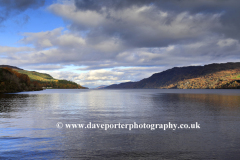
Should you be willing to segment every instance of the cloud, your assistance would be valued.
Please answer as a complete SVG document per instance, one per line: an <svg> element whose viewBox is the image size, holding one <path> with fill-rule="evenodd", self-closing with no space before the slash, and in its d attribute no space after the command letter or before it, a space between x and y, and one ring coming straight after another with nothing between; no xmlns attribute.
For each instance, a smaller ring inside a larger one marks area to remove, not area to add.
<svg viewBox="0 0 240 160"><path fill-rule="evenodd" d="M238 7L235 5L239 4L239 1L235 0L193 0L195 1L184 0L178 1L180 0L167 0L169 1L161 0L130 0L132 1L126 0L106 0L102 2L103 1L93 0L75 0L74 2L78 9L83 10L95 10L97 11L102 9L103 8L110 8L119 9L130 8L133 6L139 6L137 7L153 5L158 7L159 8L163 8L167 10L173 10L178 11L185 10L187 9L192 11L193 12L198 12L204 10L210 12L212 12L219 9L219 8L226 7ZM215 4L218 3L218 5Z"/></svg>
<svg viewBox="0 0 240 160"><path fill-rule="evenodd" d="M4 46L0 46L0 54L9 54L13 53L11 54L15 53L24 52L36 50L34 48L28 47L14 47Z"/></svg>
<svg viewBox="0 0 240 160"><path fill-rule="evenodd" d="M43 70L43 72L46 70L58 70L64 68L63 66L59 65L28 65L30 66L27 66L23 69L28 69L29 68L31 70Z"/></svg>
<svg viewBox="0 0 240 160"><path fill-rule="evenodd" d="M223 36L206 36L196 41L181 44L171 45L164 47L150 47L125 49L125 50L120 49L111 52L106 49L117 49L111 43L108 45L103 45L104 49L100 49L99 44L91 44L83 37L81 35L72 33L68 31L62 31L62 27L51 31L35 33L22 33L26 36L19 42L26 44L26 45L33 44L35 48L27 47L1 47L2 54L9 53L5 59L10 61L16 60L20 63L28 65L41 65L46 64L59 65L63 66L66 65L85 66L85 68L80 68L82 71L103 69L108 68L136 66L165 66L169 67L180 66L195 64L205 64L227 60L232 61L239 59L239 55L240 47L239 40L235 39L227 38ZM43 44L46 40L50 45ZM18 56L20 52L22 56ZM101 42L105 43L106 41Z"/></svg>
<svg viewBox="0 0 240 160"><path fill-rule="evenodd" d="M28 44L32 44L37 48L48 48L53 46L52 41L51 43L51 39L53 39L60 35L61 35L61 30L64 28L58 28L51 31L42 32L34 33L24 33L21 35L25 37L19 41L21 42L19 43Z"/></svg>
<svg viewBox="0 0 240 160"><path fill-rule="evenodd" d="M107 70L102 69L98 70L95 70L87 72L89 73L79 75L79 76L74 79L77 80L82 80L82 79L90 81L94 81L98 80L105 81L110 81L119 80L118 76L120 76L124 74L123 72L114 72Z"/></svg>
<svg viewBox="0 0 240 160"><path fill-rule="evenodd" d="M75 0L75 5L78 11L88 11L97 12L101 14L107 13L109 18L111 15L111 10L118 11L116 12L122 11L133 8L149 7L155 8L164 12L173 13L176 15L185 12L189 13L190 15L201 14L210 15L222 13L223 15L219 18L222 28L215 29L214 32L218 32L218 34L223 34L228 37L235 38L239 39L240 33L237 31L240 26L240 20L239 22L240 14L240 1L236 0L195 0L191 1L187 0L133 0L107 0L103 1L93 0ZM168 23L172 21L171 17L168 17ZM155 15L154 11L152 15Z"/></svg>
<svg viewBox="0 0 240 160"><path fill-rule="evenodd" d="M238 45L239 41L238 43L238 40L233 39L229 38L227 39L220 39L217 44L221 47L233 47L237 45Z"/></svg>
<svg viewBox="0 0 240 160"><path fill-rule="evenodd" d="M130 0L132 1L126 0L110 0L100 1L102 2L95 0L75 0L75 5L78 9L83 10L88 10L101 11L103 7L104 8L109 8L117 10L116 9L131 8L132 6L136 6L140 7L144 5L149 5L155 3L153 2L158 2L155 0Z"/></svg>
<svg viewBox="0 0 240 160"><path fill-rule="evenodd" d="M0 0L0 24L5 21L10 17L15 16L23 12L28 9L36 9L44 5L45 1L46 0ZM26 14L23 19L26 22L24 22L25 24L28 20L29 18Z"/></svg>
<svg viewBox="0 0 240 160"><path fill-rule="evenodd" d="M196 14L190 14L186 11L183 11L177 14L173 12L159 10L155 5L143 6L137 6L127 7L120 10L115 10L112 8L107 9L102 8L103 12L99 12L95 10L85 10L83 9L79 10L74 4L54 4L49 7L50 11L59 16L71 22L70 29L82 32L87 31L86 40L88 43L96 45L102 43L103 40L110 40L114 39L115 43L122 44L122 48L147 47L160 47L183 42L188 41L196 40L203 36L210 34L213 29L216 29L221 27L219 20L223 13L207 14L198 13Z"/></svg>

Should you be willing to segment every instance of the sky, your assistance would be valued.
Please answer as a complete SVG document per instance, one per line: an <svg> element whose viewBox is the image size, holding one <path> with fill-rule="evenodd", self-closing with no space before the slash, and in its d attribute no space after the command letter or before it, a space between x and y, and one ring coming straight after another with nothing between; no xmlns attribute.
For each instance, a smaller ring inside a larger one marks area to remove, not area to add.
<svg viewBox="0 0 240 160"><path fill-rule="evenodd" d="M153 74L175 67L202 65L213 63L240 62L240 0L234 0L117 0L10 0L0 0L0 64L16 66L23 69L36 71L49 74L58 79L65 79L73 81L85 87L93 88L102 85L108 85L131 81L137 81L149 77Z"/></svg>

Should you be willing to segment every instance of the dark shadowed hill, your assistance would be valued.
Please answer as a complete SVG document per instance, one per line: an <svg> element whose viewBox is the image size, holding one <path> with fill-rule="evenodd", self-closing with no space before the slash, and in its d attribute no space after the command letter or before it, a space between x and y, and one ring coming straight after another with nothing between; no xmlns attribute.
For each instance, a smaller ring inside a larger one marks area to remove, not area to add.
<svg viewBox="0 0 240 160"><path fill-rule="evenodd" d="M112 85L105 87L106 89L135 88L181 88L188 89L193 88L191 89L202 88L239 88L240 84L240 76L239 78L240 72L240 63L239 62L235 63L213 64L202 66L177 67L158 73L154 74L150 77L137 82L130 82Z"/></svg>

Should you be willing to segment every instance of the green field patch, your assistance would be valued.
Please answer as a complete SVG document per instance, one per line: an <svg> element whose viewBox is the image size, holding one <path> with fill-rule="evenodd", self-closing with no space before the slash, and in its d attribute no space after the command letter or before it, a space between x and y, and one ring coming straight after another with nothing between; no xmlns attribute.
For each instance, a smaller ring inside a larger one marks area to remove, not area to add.
<svg viewBox="0 0 240 160"><path fill-rule="evenodd" d="M240 74L238 75L233 77L232 79L240 79Z"/></svg>
<svg viewBox="0 0 240 160"><path fill-rule="evenodd" d="M27 74L31 80L38 81L46 81L44 82L48 81L46 82L56 81L56 79L55 79L51 76L49 74L41 73L33 71L19 70L15 70L18 72L23 74Z"/></svg>

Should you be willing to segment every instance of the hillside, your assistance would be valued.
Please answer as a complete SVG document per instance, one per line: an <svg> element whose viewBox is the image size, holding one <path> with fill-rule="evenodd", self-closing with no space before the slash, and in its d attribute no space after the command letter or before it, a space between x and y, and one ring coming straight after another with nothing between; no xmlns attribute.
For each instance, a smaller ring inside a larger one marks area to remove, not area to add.
<svg viewBox="0 0 240 160"><path fill-rule="evenodd" d="M42 90L42 87L35 83L30 81L30 78L25 74L21 74L14 71L10 68L0 68L0 93L9 93L25 91L33 91Z"/></svg>
<svg viewBox="0 0 240 160"><path fill-rule="evenodd" d="M0 68L2 68L6 67L14 69L22 70L24 70L15 66L5 65L0 65Z"/></svg>
<svg viewBox="0 0 240 160"><path fill-rule="evenodd" d="M164 88L171 89L169 88L190 89L205 89L210 88L208 89L223 88L240 88L240 62L236 63L213 64L202 66L177 67L158 73L154 74L150 77L137 82L130 82L118 84L111 85L104 88L108 89L119 88Z"/></svg>
<svg viewBox="0 0 240 160"><path fill-rule="evenodd" d="M54 79L51 75L43 73L36 72L34 71L30 71L24 70L14 66L2 65L0 65L4 68L9 70L10 71L11 69L13 73L18 74L18 73L21 74L26 75L29 77L31 84L32 82L35 86L39 86L42 88L50 88L67 89L87 89L87 88L80 85L76 83L71 81L63 80Z"/></svg>
<svg viewBox="0 0 240 160"><path fill-rule="evenodd" d="M51 76L49 74L41 73L33 71L29 71L23 70L15 69L18 73L27 74L29 76L31 80L40 81L54 81L57 79L55 79Z"/></svg>

